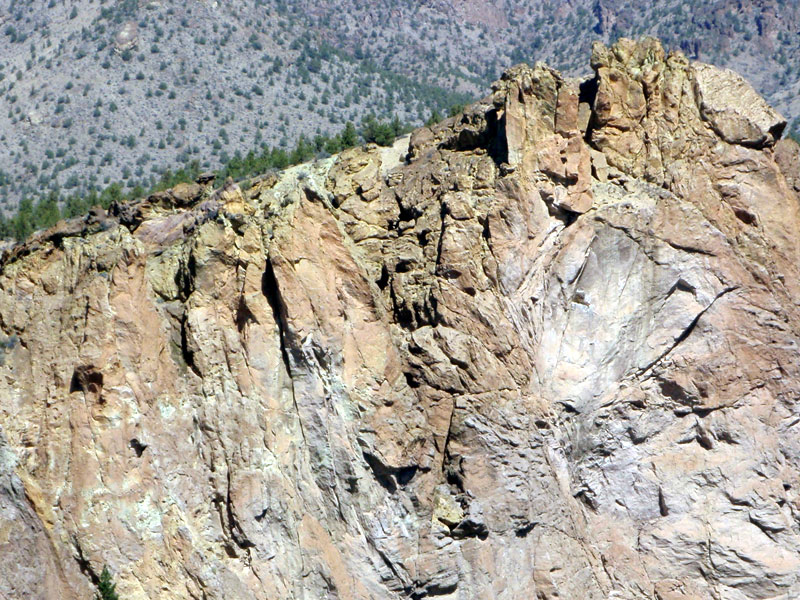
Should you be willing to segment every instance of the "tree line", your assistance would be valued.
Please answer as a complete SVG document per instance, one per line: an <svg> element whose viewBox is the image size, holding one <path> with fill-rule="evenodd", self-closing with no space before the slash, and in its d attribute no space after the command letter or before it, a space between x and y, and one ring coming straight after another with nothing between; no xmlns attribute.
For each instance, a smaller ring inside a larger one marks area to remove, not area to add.
<svg viewBox="0 0 800 600"><path fill-rule="evenodd" d="M107 209L114 203L129 201L171 188L180 183L188 183L194 181L200 173L199 161L193 161L176 171L165 170L155 183L136 184L127 192L122 182L113 183L101 190L92 190L84 194L77 193L64 197L57 188L35 201L30 198L23 199L12 217L0 216L0 238L22 240L35 231L51 227L62 219L80 216L96 205ZM386 146L392 144L397 136L407 133L411 128L396 117L390 121L382 121L369 114L362 122L360 130L350 121L337 135L317 135L312 140L301 134L294 149L289 151L279 148L265 146L260 152L253 150L243 157L238 151L217 171L217 179L224 180L228 177L239 180L275 169L279 170L317 158L331 155L362 143L375 143Z"/></svg>

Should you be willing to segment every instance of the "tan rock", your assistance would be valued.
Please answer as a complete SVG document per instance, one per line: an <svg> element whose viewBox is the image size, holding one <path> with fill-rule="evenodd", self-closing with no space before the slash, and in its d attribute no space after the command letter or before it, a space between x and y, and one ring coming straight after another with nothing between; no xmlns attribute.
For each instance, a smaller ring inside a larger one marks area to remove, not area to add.
<svg viewBox="0 0 800 600"><path fill-rule="evenodd" d="M254 207L246 200L239 186L230 179L229 179L221 190L217 194L216 199L226 213L233 215L253 215L255 211Z"/></svg>
<svg viewBox="0 0 800 600"><path fill-rule="evenodd" d="M456 500L450 493L446 486L438 486L434 492L433 507L433 517L450 527L456 527L464 518L464 511Z"/></svg>
<svg viewBox="0 0 800 600"><path fill-rule="evenodd" d="M779 140L775 145L775 160L787 182L796 192L800 192L800 147L794 139L787 138Z"/></svg>
<svg viewBox="0 0 800 600"><path fill-rule="evenodd" d="M380 600L409 597L664 600L794 598L800 596L800 442L797 434L800 391L800 208L796 185L797 145L765 138L777 133L757 103L700 106L694 93L700 68L652 40L624 41L592 52L598 88L590 119L585 116L578 85L545 66L517 66L463 114L411 135L405 160L401 149L362 148L253 182L246 192L231 180L215 194L189 186L61 224L3 252L0 280L0 598L91 598L94 578L108 564L123 598L344 598Z"/></svg>
<svg viewBox="0 0 800 600"><path fill-rule="evenodd" d="M126 21L114 37L114 51L120 53L131 50L137 46L138 42L138 29L137 24L133 21Z"/></svg>
<svg viewBox="0 0 800 600"><path fill-rule="evenodd" d="M503 79L495 85L494 104L502 105L509 165L515 169L520 167L525 175L541 172L551 178L552 182L565 191L563 195L550 194L560 208L576 213L586 212L592 205L591 176L589 149L584 142L579 121L579 96L577 82L567 82L555 71L539 63L534 69L521 64L505 74Z"/></svg>
<svg viewBox="0 0 800 600"><path fill-rule="evenodd" d="M701 113L719 135L729 143L759 146L772 144L779 138L786 125L785 119L769 106L763 98L739 75L732 71L701 63L695 63L692 68Z"/></svg>

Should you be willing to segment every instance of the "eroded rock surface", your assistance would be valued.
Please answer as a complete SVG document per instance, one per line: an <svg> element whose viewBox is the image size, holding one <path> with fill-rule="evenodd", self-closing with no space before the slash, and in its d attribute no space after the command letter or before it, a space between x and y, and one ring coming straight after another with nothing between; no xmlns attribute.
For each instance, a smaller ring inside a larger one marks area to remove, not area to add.
<svg viewBox="0 0 800 600"><path fill-rule="evenodd" d="M573 83L545 66L511 68L486 100L388 150L370 146L211 194L193 186L59 227L6 254L0 280L3 361L0 382L0 563L0 597L87 599L104 564L109 564L124 599L427 598L726 600L787 599L800 596L800 312L798 149L792 142L779 141L780 118L761 107L711 100L707 90L721 90L732 75L663 51L657 41L622 42L594 50L595 80Z"/></svg>

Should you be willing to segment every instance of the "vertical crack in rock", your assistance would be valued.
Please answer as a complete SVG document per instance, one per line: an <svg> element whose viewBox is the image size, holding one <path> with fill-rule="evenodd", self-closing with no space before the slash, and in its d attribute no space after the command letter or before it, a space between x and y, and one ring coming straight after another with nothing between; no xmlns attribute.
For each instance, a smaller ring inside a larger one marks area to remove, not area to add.
<svg viewBox="0 0 800 600"><path fill-rule="evenodd" d="M456 464L456 458L450 454L450 444L456 408L455 401L454 402L450 414L448 423L448 427L442 451L442 473L449 484L453 485L462 493L464 493L464 486L463 477L461 472L460 465Z"/></svg>
<svg viewBox="0 0 800 600"><path fill-rule="evenodd" d="M85 556L81 545L77 538L74 535L71 539L74 550L76 554L75 559L81 572L82 573L91 580L92 584L96 587L100 584L100 579L98 575L94 570L89 560Z"/></svg>
<svg viewBox="0 0 800 600"><path fill-rule="evenodd" d="M661 516L665 517L669 515L669 511L664 494L662 487L659 486L658 493L658 497L659 511Z"/></svg>
<svg viewBox="0 0 800 600"><path fill-rule="evenodd" d="M586 123L586 128L583 137L585 143L596 150L592 144L592 132L594 125L595 114L594 109L595 102L598 90L599 80L596 76L583 80L579 85L579 92L578 96L579 108L581 104L589 107L589 114Z"/></svg>
<svg viewBox="0 0 800 600"><path fill-rule="evenodd" d="M250 549L256 545L248 539L243 530L236 517L231 495L231 482L230 465L228 465L226 476L226 487L224 495L216 493L212 499L212 503L215 505L220 523L227 541L224 544L224 548L227 554L230 558L238 558L238 553L232 544L245 552L246 557L246 561L250 561Z"/></svg>
<svg viewBox="0 0 800 600"><path fill-rule="evenodd" d="M504 112L499 118L497 109L492 109L486 113L488 136L490 140L487 149L489 155L497 165L508 164L508 141L506 135L505 121L506 117Z"/></svg>
<svg viewBox="0 0 800 600"><path fill-rule="evenodd" d="M194 359L195 352L189 346L189 330L188 318L186 314L184 314L181 320L180 341L181 356L184 362L196 376L202 378L202 374Z"/></svg>
<svg viewBox="0 0 800 600"><path fill-rule="evenodd" d="M282 302L279 285L269 256L266 261L262 279L261 290L269 305L278 330L278 336L282 361L289 380L293 402L304 443L307 443L303 420L297 402L294 384L295 375L289 353L285 309Z"/></svg>
<svg viewBox="0 0 800 600"><path fill-rule="evenodd" d="M192 294L194 287L194 283L196 276L196 260L193 254L190 253L188 257L185 261L181 261L180 266L175 273L174 279L176 288L177 288L180 300L185 303Z"/></svg>
<svg viewBox="0 0 800 600"><path fill-rule="evenodd" d="M255 547L255 544L246 537L241 526L236 518L231 496L231 477L230 470L227 471L227 484L225 502L227 516L228 532L231 538L240 548L249 552L249 548Z"/></svg>

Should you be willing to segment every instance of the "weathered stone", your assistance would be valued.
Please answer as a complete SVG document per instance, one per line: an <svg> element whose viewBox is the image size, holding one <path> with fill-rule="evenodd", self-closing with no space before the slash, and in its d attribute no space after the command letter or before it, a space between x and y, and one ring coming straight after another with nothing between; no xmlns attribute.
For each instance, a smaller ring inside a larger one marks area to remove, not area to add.
<svg viewBox="0 0 800 600"><path fill-rule="evenodd" d="M220 204L222 210L229 214L250 215L254 214L255 210L246 200L243 195L240 187L229 177L223 188L217 192L214 199Z"/></svg>
<svg viewBox="0 0 800 600"><path fill-rule="evenodd" d="M576 213L585 213L592 205L591 174L589 150L582 138L579 121L579 94L577 82L567 82L555 71L538 63L533 69L525 65L514 67L495 85L494 104L503 107L508 164L513 168L522 167L520 176L523 181L529 176L538 173L546 174L553 182L548 195L560 208Z"/></svg>
<svg viewBox="0 0 800 600"><path fill-rule="evenodd" d="M438 486L434 492L433 507L433 517L450 527L454 527L461 523L464 518L464 512L460 505L451 494L447 486Z"/></svg>
<svg viewBox="0 0 800 600"><path fill-rule="evenodd" d="M245 194L232 180L208 199L195 200L196 187L165 193L182 203L139 201L64 223L3 254L0 286L0 596L69 599L89 598L102 565L109 565L123 598L344 598L381 600L406 597L667 600L796 598L800 593L800 346L800 205L797 192L797 146L711 125L695 93L697 67L678 54L665 55L657 41L624 42L593 50L597 90L590 120L582 117L579 87L545 66L513 68L488 97L454 118L411 134L406 161L397 149L360 148L253 182ZM756 103L731 109L756 131L770 132Z"/></svg>
<svg viewBox="0 0 800 600"><path fill-rule="evenodd" d="M204 186L212 183L216 178L216 174L213 172L204 172L197 176L196 183Z"/></svg>
<svg viewBox="0 0 800 600"><path fill-rule="evenodd" d="M715 131L727 142L755 146L761 146L774 143L780 136L786 125L785 119L769 106L763 98L739 75L732 71L701 63L694 63L693 72L701 113Z"/></svg>
<svg viewBox="0 0 800 600"><path fill-rule="evenodd" d="M163 208L186 208L199 201L204 191L204 187L197 183L181 183L170 189L154 193L147 198L148 203L152 206L159 206Z"/></svg>
<svg viewBox="0 0 800 600"><path fill-rule="evenodd" d="M779 167L787 182L796 192L800 192L800 146L792 139L787 138L779 141L775 146L775 160Z"/></svg>
<svg viewBox="0 0 800 600"><path fill-rule="evenodd" d="M114 52L121 53L134 49L138 43L138 29L137 24L133 21L126 21L114 37Z"/></svg>

